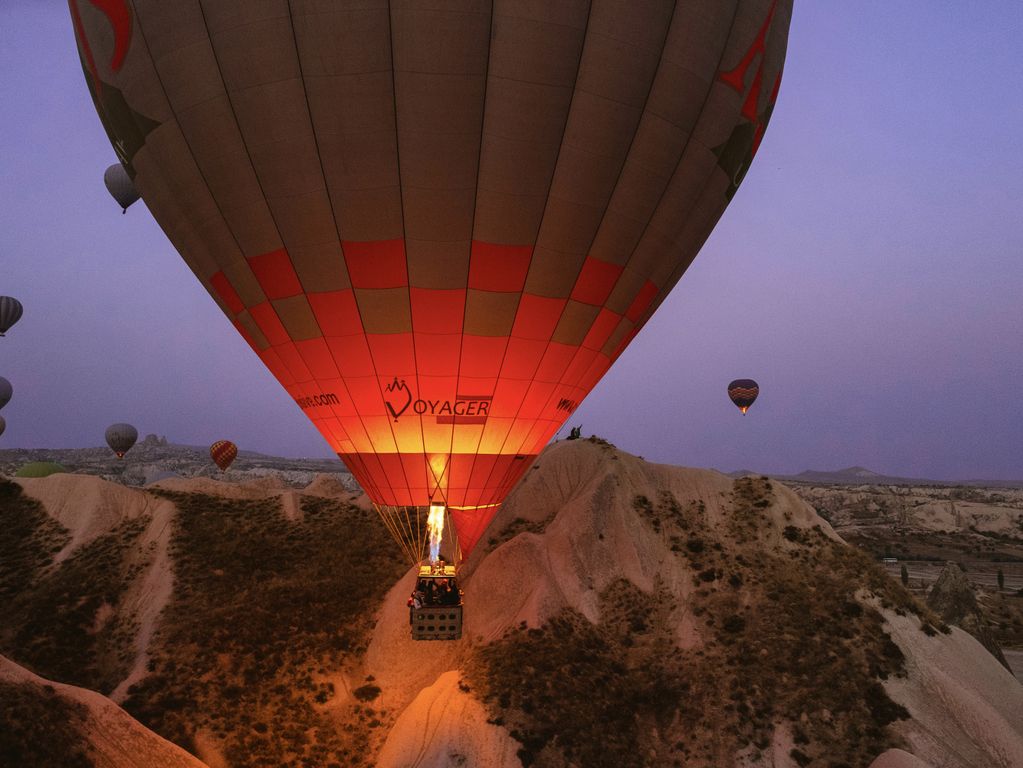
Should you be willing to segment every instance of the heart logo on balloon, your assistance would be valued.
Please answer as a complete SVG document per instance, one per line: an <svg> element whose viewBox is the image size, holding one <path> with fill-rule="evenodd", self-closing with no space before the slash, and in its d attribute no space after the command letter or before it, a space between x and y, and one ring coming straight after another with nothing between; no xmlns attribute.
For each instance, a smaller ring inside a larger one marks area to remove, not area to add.
<svg viewBox="0 0 1023 768"><path fill-rule="evenodd" d="M412 401L412 395L404 379L400 381L395 377L393 382L384 389L388 393L398 393L392 400L392 395L385 395L385 404L395 421L406 411ZM404 403L400 407L396 407L395 402L400 402L400 392L404 392L405 396Z"/></svg>

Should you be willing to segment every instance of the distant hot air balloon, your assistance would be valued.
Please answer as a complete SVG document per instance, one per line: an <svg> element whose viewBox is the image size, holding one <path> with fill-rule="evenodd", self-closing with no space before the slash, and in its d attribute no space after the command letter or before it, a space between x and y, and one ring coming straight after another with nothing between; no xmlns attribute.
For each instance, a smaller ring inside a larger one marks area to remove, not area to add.
<svg viewBox="0 0 1023 768"><path fill-rule="evenodd" d="M4 377L0 376L0 408L2 408L11 400L13 393L13 388L10 382Z"/></svg>
<svg viewBox="0 0 1023 768"><path fill-rule="evenodd" d="M3 337L6 333L21 317L23 313L23 306L17 299L7 296L0 296L0 337Z"/></svg>
<svg viewBox="0 0 1023 768"><path fill-rule="evenodd" d="M728 386L728 396L744 415L757 398L759 391L759 386L753 379L739 379L731 382Z"/></svg>
<svg viewBox="0 0 1023 768"><path fill-rule="evenodd" d="M108 445L115 453L118 458L123 458L124 454L134 445L138 437L137 431L132 425L124 423L117 423L108 427L105 433L105 438Z"/></svg>
<svg viewBox="0 0 1023 768"><path fill-rule="evenodd" d="M235 459L238 452L237 446L233 442L225 440L219 440L212 444L210 448L210 455L213 460L222 471L226 471Z"/></svg>
<svg viewBox="0 0 1023 768"><path fill-rule="evenodd" d="M5 431L6 427L6 423L5 419L1 416L0 417L0 437Z"/></svg>
<svg viewBox="0 0 1023 768"><path fill-rule="evenodd" d="M778 94L793 0L597 0L394 3L127 2L71 0L70 7L85 76L108 135L146 204L202 284L359 481L413 562L423 557L429 505L445 506L466 556L511 488L650 317L688 267L735 193L758 149Z"/></svg>
<svg viewBox="0 0 1023 768"><path fill-rule="evenodd" d="M115 163L107 168L104 174L104 183L109 193L122 208L122 213L126 213L126 209L136 202L140 197L131 178L123 166L119 163Z"/></svg>

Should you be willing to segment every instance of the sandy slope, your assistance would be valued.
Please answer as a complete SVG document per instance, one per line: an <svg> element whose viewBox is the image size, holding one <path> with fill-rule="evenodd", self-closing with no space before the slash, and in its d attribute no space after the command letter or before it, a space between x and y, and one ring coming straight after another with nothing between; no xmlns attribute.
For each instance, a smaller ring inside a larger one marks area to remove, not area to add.
<svg viewBox="0 0 1023 768"><path fill-rule="evenodd" d="M871 763L870 768L934 768L912 754L900 749L895 749L886 751Z"/></svg>
<svg viewBox="0 0 1023 768"><path fill-rule="evenodd" d="M459 689L459 673L452 671L443 674L430 686L422 690L402 714L392 729L378 757L377 768L446 768L450 766L486 766L494 768L518 768L522 765L516 754L520 746L504 729L488 723L488 712L470 693Z"/></svg>
<svg viewBox="0 0 1023 768"><path fill-rule="evenodd" d="M349 498L353 496L359 495L362 491L348 489L335 475L319 474L302 490L302 494L332 498Z"/></svg>
<svg viewBox="0 0 1023 768"><path fill-rule="evenodd" d="M415 570L410 569L388 594L381 607L373 636L364 660L364 672L375 677L383 692L377 702L382 709L399 710L407 706L421 690L433 684L444 673L458 668L460 660L467 656L469 644L465 635L460 642L445 641L417 642L410 639L409 616L406 600L411 593L415 582Z"/></svg>
<svg viewBox="0 0 1023 768"><path fill-rule="evenodd" d="M48 514L68 530L73 538L55 558L58 563L64 560L72 551L109 531L125 519L132 519L151 512L156 500L147 493L92 476L60 473L43 478L14 478L14 482L19 483L27 495L42 503Z"/></svg>
<svg viewBox="0 0 1023 768"><path fill-rule="evenodd" d="M148 730L107 698L97 693L72 686L46 681L0 655L0 680L39 687L48 685L63 697L87 706L89 715L82 729L82 735L90 748L90 756L97 768L204 768L205 764L178 747Z"/></svg>
<svg viewBox="0 0 1023 768"><path fill-rule="evenodd" d="M69 530L72 539L54 558L59 564L78 548L111 531L124 521L146 516L150 522L137 543L131 559L143 567L121 600L120 610L129 612L138 628L134 641L135 655L132 670L110 695L112 699L119 702L126 699L128 688L144 676L148 659L147 648L154 632L159 614L171 597L173 586L172 564L168 552L172 522L175 511L173 503L140 490L130 488L92 476L73 474L58 474L45 478L17 480L27 494L41 503L49 515Z"/></svg>
<svg viewBox="0 0 1023 768"><path fill-rule="evenodd" d="M301 519L301 510L300 499L302 495L349 500L355 495L334 478L320 474L305 489L297 491L286 486L277 477L269 476L240 483L233 483L220 479L201 477L184 478L180 477L169 478L155 482L151 486L171 491L190 493L199 493L235 499L259 499L277 496L287 519L293 521Z"/></svg>
<svg viewBox="0 0 1023 768"><path fill-rule="evenodd" d="M122 606L134 614L138 628L135 638L135 659L129 674L110 694L111 699L120 703L127 698L129 688L144 677L149 659L148 648L156 628L160 613L170 600L173 589L173 572L169 549L173 518L176 512L173 502L158 499L152 509L152 521L138 543L148 555L148 564L141 576L135 580L122 600Z"/></svg>
<svg viewBox="0 0 1023 768"><path fill-rule="evenodd" d="M644 591L653 591L655 578L676 596L685 597L693 588L691 572L666 550L662 537L638 522L632 504L638 494L655 500L661 491L670 491L681 503L703 503L708 524L721 527L726 521L725 503L732 489L732 479L716 472L651 464L623 452L608 450L584 441L555 443L538 460L538 469L531 471L510 497L489 531L498 531L517 518L535 521L550 520L542 534L523 533L485 556L476 552L468 565L467 601L474 607L466 622L469 632L476 638L492 639L522 621L534 627L568 606L598 621L598 594L611 582L624 577ZM828 536L836 537L831 528L787 488L776 486L777 499L769 511L782 523L766 545L781 545L780 530L786 525L808 528L819 524ZM680 616L679 643L688 646L692 634L684 617Z"/></svg>
<svg viewBox="0 0 1023 768"><path fill-rule="evenodd" d="M891 697L909 710L912 719L897 724L896 728L910 745L912 752L937 768L974 768L979 765L994 768L1018 768L1023 765L1023 686L969 634L953 627L951 634L929 637L919 631L915 620L885 612L891 635L907 657L908 677L888 680L886 687Z"/></svg>
<svg viewBox="0 0 1023 768"><path fill-rule="evenodd" d="M199 493L236 499L260 499L279 491L284 491L286 488L278 477L271 476L264 477L239 483L234 483L219 479L207 477L178 477L168 478L154 482L150 487L185 493Z"/></svg>

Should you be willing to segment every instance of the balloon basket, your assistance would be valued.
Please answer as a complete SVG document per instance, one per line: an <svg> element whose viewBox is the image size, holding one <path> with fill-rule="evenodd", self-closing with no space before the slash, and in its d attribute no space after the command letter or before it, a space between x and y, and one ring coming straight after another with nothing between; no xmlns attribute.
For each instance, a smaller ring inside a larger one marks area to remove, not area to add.
<svg viewBox="0 0 1023 768"><path fill-rule="evenodd" d="M419 568L415 590L410 600L410 618L411 636L413 640L456 640L461 638L463 618L463 597L456 581L456 566L439 562L422 564Z"/></svg>

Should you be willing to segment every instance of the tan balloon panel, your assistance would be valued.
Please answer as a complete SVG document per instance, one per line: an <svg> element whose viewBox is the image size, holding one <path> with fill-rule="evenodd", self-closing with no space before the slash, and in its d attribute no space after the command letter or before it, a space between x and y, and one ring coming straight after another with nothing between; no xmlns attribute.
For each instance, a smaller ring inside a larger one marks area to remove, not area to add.
<svg viewBox="0 0 1023 768"><path fill-rule="evenodd" d="M747 171L774 107L785 51L792 0L562 0L448 0L444 3L208 0L69 0L84 71L110 139L153 214L211 295L380 506L396 509L444 501L450 508L464 554L469 552L512 485L633 338L694 258Z"/></svg>

